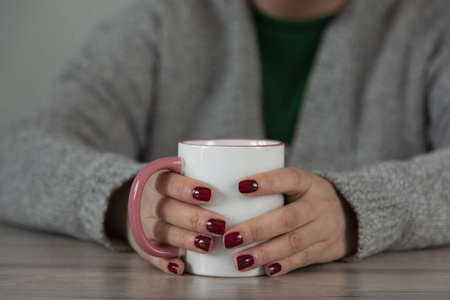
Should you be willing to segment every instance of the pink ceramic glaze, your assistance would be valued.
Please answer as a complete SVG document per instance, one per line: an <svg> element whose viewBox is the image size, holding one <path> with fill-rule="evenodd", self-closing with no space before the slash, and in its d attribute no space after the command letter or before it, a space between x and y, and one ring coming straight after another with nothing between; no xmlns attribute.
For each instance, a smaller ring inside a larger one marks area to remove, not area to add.
<svg viewBox="0 0 450 300"><path fill-rule="evenodd" d="M156 172L162 170L167 170L182 174L182 160L178 157L169 157L156 160L145 166L138 174L134 180L130 192L128 204L128 212L130 228L135 240L141 249L152 256L168 258L178 257L179 252L179 248L171 246L155 246L148 240L144 233L141 221L141 199L145 185L149 178Z"/></svg>

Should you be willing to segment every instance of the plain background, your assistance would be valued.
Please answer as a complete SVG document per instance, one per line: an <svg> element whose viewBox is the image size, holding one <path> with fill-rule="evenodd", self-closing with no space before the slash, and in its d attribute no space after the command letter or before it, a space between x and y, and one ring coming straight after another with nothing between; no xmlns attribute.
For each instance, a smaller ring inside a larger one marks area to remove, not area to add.
<svg viewBox="0 0 450 300"><path fill-rule="evenodd" d="M52 83L65 64L73 57L97 24L107 17L133 2L135 0L0 0L0 128L1 128L24 112L34 109L49 96Z"/></svg>

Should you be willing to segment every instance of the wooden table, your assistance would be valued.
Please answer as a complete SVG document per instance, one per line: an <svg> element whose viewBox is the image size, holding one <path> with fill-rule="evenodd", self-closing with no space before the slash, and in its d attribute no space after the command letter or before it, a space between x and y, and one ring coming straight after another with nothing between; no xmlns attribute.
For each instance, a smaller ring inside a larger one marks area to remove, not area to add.
<svg viewBox="0 0 450 300"><path fill-rule="evenodd" d="M180 277L165 274L146 263L134 253L113 253L98 245L61 236L29 231L0 223L0 299L74 299L85 298L110 299L302 299L450 299L450 247L410 252L381 254L357 263L345 263L339 262L308 267L280 277L270 278L264 276L251 278L211 278L186 274Z"/></svg>

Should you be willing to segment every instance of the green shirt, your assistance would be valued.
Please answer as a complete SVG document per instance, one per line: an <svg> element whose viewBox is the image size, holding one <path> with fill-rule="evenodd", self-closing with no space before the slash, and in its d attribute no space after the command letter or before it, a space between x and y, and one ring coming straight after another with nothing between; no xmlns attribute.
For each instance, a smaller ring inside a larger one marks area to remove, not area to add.
<svg viewBox="0 0 450 300"><path fill-rule="evenodd" d="M329 16L309 21L288 21L271 18L255 11L255 19L259 43L262 77L263 113L265 129L267 138L279 140L289 145L293 136L296 122L307 82L321 36L326 26L334 16Z"/></svg>

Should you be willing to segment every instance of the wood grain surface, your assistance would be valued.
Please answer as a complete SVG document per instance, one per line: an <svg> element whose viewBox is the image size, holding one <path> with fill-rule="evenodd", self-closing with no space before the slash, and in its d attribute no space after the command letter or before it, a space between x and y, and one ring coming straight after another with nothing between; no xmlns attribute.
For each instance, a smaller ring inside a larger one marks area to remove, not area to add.
<svg viewBox="0 0 450 300"><path fill-rule="evenodd" d="M264 276L251 278L213 278L186 274L179 277L166 274L154 268L133 253L113 253L96 244L72 239L67 237L25 230L0 223L0 299L248 299L450 299L450 247L408 252L380 254L357 263L348 263L338 262L322 265L311 266L280 277L270 278Z"/></svg>

